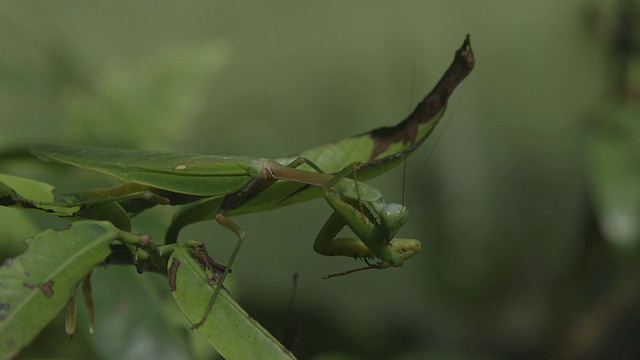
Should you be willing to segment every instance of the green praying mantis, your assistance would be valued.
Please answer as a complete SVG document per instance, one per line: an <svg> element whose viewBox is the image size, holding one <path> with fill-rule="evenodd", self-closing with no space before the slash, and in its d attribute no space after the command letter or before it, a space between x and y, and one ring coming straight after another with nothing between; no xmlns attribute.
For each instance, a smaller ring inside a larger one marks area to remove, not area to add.
<svg viewBox="0 0 640 360"><path fill-rule="evenodd" d="M468 35L461 48L456 52L453 62L435 87L406 119L393 127L383 127L355 136L304 151L294 157L273 160L260 158L181 154L132 150L67 147L51 145L35 145L31 151L41 159L58 162L105 173L126 182L121 186L87 192L76 196L88 208L97 204L117 203L129 216L157 204L184 205L175 215L166 233L165 244L175 244L181 229L190 224L207 220L214 220L234 233L238 239L225 269L220 276L219 283L223 283L246 237L244 230L229 218L234 215L262 211L323 197L334 211L319 233L314 244L315 251L323 255L363 258L369 266L337 275L368 269L380 269L402 266L405 261L420 251L420 241L412 239L396 238L398 231L407 221L409 211L401 204L386 204L379 190L363 182L388 171L400 164L426 140L444 113L448 99L459 83L470 73L474 66L474 57ZM337 233L346 225L357 235L351 238L336 238ZM218 292L222 286L218 286L201 321L193 327L203 324Z"/></svg>

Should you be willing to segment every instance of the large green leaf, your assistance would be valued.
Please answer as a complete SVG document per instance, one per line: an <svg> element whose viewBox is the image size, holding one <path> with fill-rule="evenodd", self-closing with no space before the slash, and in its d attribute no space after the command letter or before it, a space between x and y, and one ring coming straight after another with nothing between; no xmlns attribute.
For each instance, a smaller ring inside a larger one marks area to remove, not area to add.
<svg viewBox="0 0 640 360"><path fill-rule="evenodd" d="M0 269L0 340L0 353L3 359L11 358L34 338L47 323L51 321L68 300L74 287L98 264L110 254L109 243L119 237L120 231L109 222L83 221L74 224L69 228L62 231L46 230L35 237L26 241L27 247L24 253L13 259L7 259Z"/></svg>
<svg viewBox="0 0 640 360"><path fill-rule="evenodd" d="M221 291L204 324L197 329L216 349L226 359L290 359L294 356L265 329L245 312L232 298L227 292ZM207 283L206 275L202 267L192 255L188 247L181 245L173 253L169 263L169 277L173 296L187 318L193 323L199 322L216 288Z"/></svg>

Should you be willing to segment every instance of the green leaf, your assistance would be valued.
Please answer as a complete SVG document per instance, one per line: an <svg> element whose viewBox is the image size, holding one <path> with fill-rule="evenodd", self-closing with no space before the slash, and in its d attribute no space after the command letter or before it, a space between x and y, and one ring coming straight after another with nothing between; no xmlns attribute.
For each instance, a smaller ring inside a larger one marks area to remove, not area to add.
<svg viewBox="0 0 640 360"><path fill-rule="evenodd" d="M4 174L0 174L0 205L25 210L30 210L44 212L48 214L69 218L82 219L105 220L109 221L117 227L126 231L131 231L131 223L130 218L123 208L116 202L98 202L94 204L87 203L82 206L72 206L62 203L54 204L54 187L48 184L30 179Z"/></svg>
<svg viewBox="0 0 640 360"><path fill-rule="evenodd" d="M24 249L23 239L28 238L38 233L43 229L25 212L17 211L4 207L0 207L0 259L20 254Z"/></svg>
<svg viewBox="0 0 640 360"><path fill-rule="evenodd" d="M22 196L33 200L47 202L54 202L54 187L46 183L26 178L4 174L0 174L0 182L4 184Z"/></svg>
<svg viewBox="0 0 640 360"><path fill-rule="evenodd" d="M54 198L53 193L54 187L48 184L34 180L5 174L0 174L0 206L3 206L25 210L37 211L59 216L71 216L80 206L71 207L64 204L53 204Z"/></svg>
<svg viewBox="0 0 640 360"><path fill-rule="evenodd" d="M24 253L13 259L7 259L0 269L0 340L0 354L5 358L11 358L34 338L54 317L67 302L74 288L92 269L110 254L109 243L119 236L120 231L108 222L84 221L75 223L68 229L62 231L46 230L35 237L26 241L27 247Z"/></svg>
<svg viewBox="0 0 640 360"><path fill-rule="evenodd" d="M81 211L74 214L76 216L84 217L84 218L96 220L105 220L110 222L118 228L127 231L131 231L131 221L129 217L122 207L116 202L104 202L100 203L94 204Z"/></svg>
<svg viewBox="0 0 640 360"><path fill-rule="evenodd" d="M216 349L221 355L227 359L293 359L293 355L265 329L245 312L232 298L227 292L221 291L213 306L205 323L197 329ZM204 270L185 245L181 245L173 253L169 261L169 279L173 296L185 315L191 323L199 322L215 290L214 286L208 285Z"/></svg>

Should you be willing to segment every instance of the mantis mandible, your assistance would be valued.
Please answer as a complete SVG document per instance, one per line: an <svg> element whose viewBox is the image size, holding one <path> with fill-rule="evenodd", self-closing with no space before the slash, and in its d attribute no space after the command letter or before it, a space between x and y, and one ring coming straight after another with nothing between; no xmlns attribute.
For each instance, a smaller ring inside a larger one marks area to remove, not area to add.
<svg viewBox="0 0 640 360"><path fill-rule="evenodd" d="M59 162L101 172L123 180L126 184L113 188L101 189L83 194L80 199L87 205L108 201L117 202L131 215L155 204L186 205L176 214L166 233L165 244L175 243L180 229L192 223L212 219L236 234L238 240L227 265L220 278L222 285L246 236L245 231L228 218L234 215L271 209L304 201L323 196L334 211L316 238L314 249L322 255L339 255L366 259L369 268L381 269L402 266L405 260L420 251L419 240L395 238L398 230L407 221L408 211L403 205L385 203L379 190L361 182L386 172L400 164L426 140L444 113L449 96L474 67L474 58L468 35L462 46L456 53L453 62L433 90L426 96L409 117L395 126L379 128L363 134L307 150L293 157L274 160L261 158L179 154L116 149L100 149L37 145L31 151L42 159ZM345 225L350 227L357 238L334 238ZM201 321L193 327L203 324L221 286L218 286Z"/></svg>

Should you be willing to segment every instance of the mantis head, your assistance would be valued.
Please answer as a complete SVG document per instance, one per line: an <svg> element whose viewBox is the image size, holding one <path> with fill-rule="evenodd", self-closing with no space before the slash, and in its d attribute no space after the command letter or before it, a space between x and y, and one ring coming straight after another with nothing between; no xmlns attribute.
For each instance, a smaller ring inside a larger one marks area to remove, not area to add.
<svg viewBox="0 0 640 360"><path fill-rule="evenodd" d="M401 227L407 222L409 214L408 209L400 204L392 203L390 204L382 204L381 209L376 209L380 224L380 229L387 239L393 239Z"/></svg>

